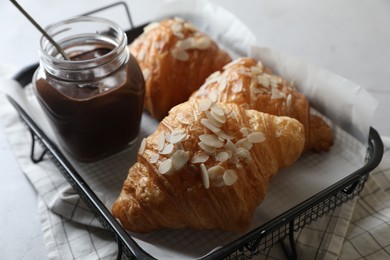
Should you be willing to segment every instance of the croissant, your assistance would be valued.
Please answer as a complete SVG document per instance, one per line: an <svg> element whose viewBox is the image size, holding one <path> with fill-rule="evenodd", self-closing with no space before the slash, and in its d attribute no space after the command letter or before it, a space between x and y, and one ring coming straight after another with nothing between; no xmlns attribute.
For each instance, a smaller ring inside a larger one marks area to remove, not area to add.
<svg viewBox="0 0 390 260"><path fill-rule="evenodd" d="M208 76L215 71L222 69L223 66L231 61L230 56L224 51L219 49L216 43L206 35L200 31L190 23L180 18L166 19L158 23L153 23L144 28L144 32L129 46L130 52L134 55L142 70L145 80L145 93L144 108L150 112L151 116L159 120L166 116L172 107L187 100L194 91L200 87Z"/></svg>
<svg viewBox="0 0 390 260"><path fill-rule="evenodd" d="M267 113L280 116L288 116L296 119L304 125L305 133L305 151L311 150L315 152L328 151L333 144L333 134L329 125L319 116L310 114L310 105L306 97L280 77L272 74L270 70L262 65L262 63L252 58L240 58L224 66L223 71L218 71L210 75L199 89L192 94L191 99L197 99L206 97L210 97L214 100L220 102L233 102L239 105Z"/></svg>
<svg viewBox="0 0 390 260"><path fill-rule="evenodd" d="M120 194L112 208L113 216L119 219L127 230L143 233L163 228L171 228L176 229L185 227L202 230L216 229L243 232L249 228L255 208L262 202L267 192L269 180L278 170L295 162L302 152L304 144L304 132L302 124L297 120L287 117L279 117L253 110L247 110L235 104L214 103L207 99L199 101L188 101L173 108L167 117L162 120L154 133L142 141L138 153L137 161L130 169Z"/></svg>

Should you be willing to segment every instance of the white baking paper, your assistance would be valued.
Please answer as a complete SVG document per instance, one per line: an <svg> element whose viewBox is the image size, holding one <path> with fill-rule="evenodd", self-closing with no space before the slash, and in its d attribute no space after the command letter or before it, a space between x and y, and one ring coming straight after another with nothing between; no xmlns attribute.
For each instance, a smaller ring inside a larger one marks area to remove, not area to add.
<svg viewBox="0 0 390 260"><path fill-rule="evenodd" d="M295 165L281 171L271 180L268 193L264 201L256 210L250 230L257 228L359 169L364 163L368 130L377 102L363 89L355 84L329 72L310 65L296 58L282 54L274 50L254 46L255 37L245 26L230 13L204 0L171 1L161 7L161 16L155 18L159 20L162 16L179 16L187 18L202 30L221 43L234 56L252 56L260 59L275 72L289 80L294 80L296 87L307 96L319 112L331 119L336 141L329 152L320 154L304 154ZM189 229L173 230L166 229L146 234L131 234L137 243L147 252L157 259L192 259L201 257L246 235L220 231L198 231ZM66 155L90 187L94 190L109 209L119 194L129 168L136 160L138 144L118 154L95 163L79 163ZM30 86L25 91L21 91L15 82L6 82L2 84L7 94L13 96L35 120L55 143L55 138L47 123L46 118L38 105ZM159 123L144 113L142 121L140 138L151 134ZM55 204L66 208L66 204L59 201Z"/></svg>

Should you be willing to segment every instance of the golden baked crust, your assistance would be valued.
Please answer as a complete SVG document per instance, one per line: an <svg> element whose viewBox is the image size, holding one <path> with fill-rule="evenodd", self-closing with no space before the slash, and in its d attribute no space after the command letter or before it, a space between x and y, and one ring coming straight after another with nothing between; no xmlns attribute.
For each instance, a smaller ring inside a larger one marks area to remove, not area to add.
<svg viewBox="0 0 390 260"><path fill-rule="evenodd" d="M199 88L207 77L215 71L220 70L223 66L231 61L230 56L224 51L219 49L216 43L203 33L199 31L191 24L179 18L173 19L166 19L158 23L153 23L146 27L144 33L137 38L129 47L130 51L137 60L144 74L146 90L145 93L145 109L149 111L154 118L160 120L167 115L169 110L176 105L187 100L194 90Z"/></svg>
<svg viewBox="0 0 390 260"><path fill-rule="evenodd" d="M225 66L222 70L212 74L207 78L205 82L191 97L191 99L199 99L212 96L217 102L232 102L244 107L279 116L288 116L296 119L304 125L306 142L305 147L306 151L311 150L316 152L327 151L333 144L333 134L330 127L321 117L315 116L310 114L310 105L307 99L303 94L298 92L293 86L280 77L274 74L259 61L252 58L240 58Z"/></svg>
<svg viewBox="0 0 390 260"><path fill-rule="evenodd" d="M269 180L279 169L292 164L299 158L304 146L304 132L302 124L292 118L275 116L253 110L247 110L235 104L214 103L208 100L193 100L181 104L173 108L167 117L162 120L155 132L143 141L138 153L138 162L130 169L119 197L112 207L113 215L118 218L126 229L135 232L148 232L162 228L179 228L188 227L196 229L218 229L242 232L249 228L255 208L262 202L267 192Z"/></svg>

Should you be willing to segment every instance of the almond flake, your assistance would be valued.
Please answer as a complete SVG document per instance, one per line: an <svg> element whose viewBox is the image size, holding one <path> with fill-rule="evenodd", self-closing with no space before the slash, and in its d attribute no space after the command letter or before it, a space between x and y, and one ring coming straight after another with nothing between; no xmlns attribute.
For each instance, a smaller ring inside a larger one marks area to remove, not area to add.
<svg viewBox="0 0 390 260"><path fill-rule="evenodd" d="M214 120L221 124L224 124L226 122L226 118L225 114L222 115L216 114L214 110L210 110L212 111L210 113ZM221 111L224 113L224 110Z"/></svg>
<svg viewBox="0 0 390 260"><path fill-rule="evenodd" d="M144 50L143 49L139 51L137 57L138 60L143 61L145 58L146 54Z"/></svg>
<svg viewBox="0 0 390 260"><path fill-rule="evenodd" d="M196 40L196 47L201 50L204 50L210 47L211 45L211 40L206 37L201 37L197 39Z"/></svg>
<svg viewBox="0 0 390 260"><path fill-rule="evenodd" d="M158 147L158 151L162 151L164 149L165 143L165 136L164 132L160 132L159 136L158 137L158 143L157 141Z"/></svg>
<svg viewBox="0 0 390 260"><path fill-rule="evenodd" d="M205 111L206 118L208 119L210 123L211 123L215 126L219 128L224 124L222 123L221 123L215 119L215 118L210 111Z"/></svg>
<svg viewBox="0 0 390 260"><path fill-rule="evenodd" d="M183 51L197 47L196 46L195 39L193 37L189 37L189 38L184 39L177 42L176 44L176 48L179 50L183 50Z"/></svg>
<svg viewBox="0 0 390 260"><path fill-rule="evenodd" d="M149 161L151 163L156 163L158 161L159 157L160 156L156 153L152 152L151 153Z"/></svg>
<svg viewBox="0 0 390 260"><path fill-rule="evenodd" d="M227 186L231 186L232 185L236 182L238 178L237 174L234 170L230 169L229 169L224 172L223 177L224 182Z"/></svg>
<svg viewBox="0 0 390 260"><path fill-rule="evenodd" d="M200 166L202 182L203 182L203 186L207 189L209 188L210 184L210 182L208 172L206 166L202 163Z"/></svg>
<svg viewBox="0 0 390 260"><path fill-rule="evenodd" d="M220 131L220 128L217 127L212 124L208 119L204 118L201 119L201 124L205 126L208 129L213 132L215 132L215 133Z"/></svg>
<svg viewBox="0 0 390 260"><path fill-rule="evenodd" d="M206 98L205 99L201 99L199 103L199 110L202 112L207 111L211 106L212 105L212 101L210 99Z"/></svg>
<svg viewBox="0 0 390 260"><path fill-rule="evenodd" d="M160 24L157 22L153 22L144 27L143 31L146 33L158 27L159 27Z"/></svg>
<svg viewBox="0 0 390 260"><path fill-rule="evenodd" d="M192 163L194 164L198 163L202 163L206 162L209 158L209 155L201 153L200 154L196 154L192 157L191 162Z"/></svg>
<svg viewBox="0 0 390 260"><path fill-rule="evenodd" d="M210 91L209 95L209 99L214 103L217 102L218 98L218 96L215 90L211 90L213 91Z"/></svg>
<svg viewBox="0 0 390 260"><path fill-rule="evenodd" d="M147 139L143 138L140 145L139 149L138 154L142 155L144 153L146 145L146 140Z"/></svg>
<svg viewBox="0 0 390 260"><path fill-rule="evenodd" d="M232 136L228 134L222 130L220 130L214 133L219 137L224 140L229 140L233 139L233 136Z"/></svg>
<svg viewBox="0 0 390 260"><path fill-rule="evenodd" d="M177 22L179 23L173 23L171 26L171 30L175 33L182 33L182 31L183 27L181 23Z"/></svg>
<svg viewBox="0 0 390 260"><path fill-rule="evenodd" d="M237 149L236 145L230 140L228 139L225 144L224 147L224 148L233 152L235 152Z"/></svg>
<svg viewBox="0 0 390 260"><path fill-rule="evenodd" d="M292 97L291 93L289 93L286 99L286 106L288 110L291 108L292 102Z"/></svg>
<svg viewBox="0 0 390 260"><path fill-rule="evenodd" d="M174 131L168 135L167 134L166 140L171 143L174 144L182 142L185 138L186 140L187 134L182 130L176 130Z"/></svg>
<svg viewBox="0 0 390 260"><path fill-rule="evenodd" d="M244 127L240 129L240 131L244 136L248 136L252 131L251 129Z"/></svg>
<svg viewBox="0 0 390 260"><path fill-rule="evenodd" d="M204 142L199 142L198 145L206 152L210 154L214 154L216 152L216 148L214 147L209 146L203 143Z"/></svg>
<svg viewBox="0 0 390 260"><path fill-rule="evenodd" d="M177 150L171 157L172 164L173 166L173 170L176 171L177 171L184 167L185 166L189 158L189 152L187 151Z"/></svg>
<svg viewBox="0 0 390 260"><path fill-rule="evenodd" d="M281 91L276 88L273 88L272 90L271 99L277 99L284 98L286 97L285 93Z"/></svg>
<svg viewBox="0 0 390 260"><path fill-rule="evenodd" d="M217 104L213 104L211 107L211 111L215 114L219 116L225 116L225 114L223 108L221 107Z"/></svg>
<svg viewBox="0 0 390 260"><path fill-rule="evenodd" d="M224 146L224 142L220 140L219 140L217 136L213 134L202 134L204 135L200 135L199 138L203 143L211 147L220 148Z"/></svg>
<svg viewBox="0 0 390 260"><path fill-rule="evenodd" d="M188 22L187 22L185 23L184 23L183 27L188 30L193 32L197 32L198 30L199 29L192 24Z"/></svg>
<svg viewBox="0 0 390 260"><path fill-rule="evenodd" d="M171 172L172 170L172 163L171 159L168 159L164 161L159 165L158 171L162 174L167 174Z"/></svg>
<svg viewBox="0 0 390 260"><path fill-rule="evenodd" d="M241 139L236 142L236 146L240 148L245 148L246 150L250 150L253 146L254 145L250 142L249 142L247 138L242 138L244 139Z"/></svg>
<svg viewBox="0 0 390 260"><path fill-rule="evenodd" d="M257 78L258 83L262 85L264 87L268 88L270 85L269 77L265 75L268 75L266 74L262 74L264 75L259 75Z"/></svg>
<svg viewBox="0 0 390 260"><path fill-rule="evenodd" d="M247 140L251 143L258 143L262 142L266 139L264 133L258 132L254 132L252 133L247 136Z"/></svg>
<svg viewBox="0 0 390 260"><path fill-rule="evenodd" d="M260 74L264 71L263 70L261 67L257 66L252 66L250 69L252 73L256 75L256 74Z"/></svg>
<svg viewBox="0 0 390 260"><path fill-rule="evenodd" d="M160 154L167 155L171 154L174 148L174 145L172 144L167 144L167 146L166 144L164 148L160 153Z"/></svg>
<svg viewBox="0 0 390 260"><path fill-rule="evenodd" d="M242 147L239 147L236 152L235 154L238 158L239 159L241 160L246 159L250 157L251 157L250 154L250 152L246 149Z"/></svg>
<svg viewBox="0 0 390 260"><path fill-rule="evenodd" d="M242 81L240 80L236 82L231 89L233 93L238 93L242 91L243 87Z"/></svg>
<svg viewBox="0 0 390 260"><path fill-rule="evenodd" d="M150 75L151 74L149 69L143 69L142 72L145 82L146 81L149 79Z"/></svg>
<svg viewBox="0 0 390 260"><path fill-rule="evenodd" d="M209 167L208 172L209 178L213 185L219 187L221 187L225 185L223 178L223 173L224 175L225 169L221 166L214 166L210 168Z"/></svg>
<svg viewBox="0 0 390 260"><path fill-rule="evenodd" d="M222 151L224 152L219 152L219 153L215 155L216 160L222 162L226 161L228 160L230 156L228 152L226 152Z"/></svg>
<svg viewBox="0 0 390 260"><path fill-rule="evenodd" d="M219 85L218 87L218 91L219 93L223 92L226 88L228 84L228 81L226 77L220 77L218 81Z"/></svg>
<svg viewBox="0 0 390 260"><path fill-rule="evenodd" d="M183 18L175 16L174 18L174 22L175 20L176 22L181 23L185 22L185 20Z"/></svg>
<svg viewBox="0 0 390 260"><path fill-rule="evenodd" d="M171 51L171 55L176 59L180 61L187 61L189 58L189 54L186 52L182 50L178 49L172 49Z"/></svg>
<svg viewBox="0 0 390 260"><path fill-rule="evenodd" d="M230 159L229 157L228 163L233 164L235 165L239 163L239 160L237 156L233 155Z"/></svg>
<svg viewBox="0 0 390 260"><path fill-rule="evenodd" d="M241 64L243 61L243 59L239 58L235 60L234 60L231 62L227 64L222 68L225 69L226 69L231 67L237 64Z"/></svg>

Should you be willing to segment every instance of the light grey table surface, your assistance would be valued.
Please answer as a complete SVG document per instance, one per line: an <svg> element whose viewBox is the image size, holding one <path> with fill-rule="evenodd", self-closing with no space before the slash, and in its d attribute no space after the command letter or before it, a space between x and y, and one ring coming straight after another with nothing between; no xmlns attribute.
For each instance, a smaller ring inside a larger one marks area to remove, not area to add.
<svg viewBox="0 0 390 260"><path fill-rule="evenodd" d="M390 2L385 0L330 0L326 1L310 0L278 0L274 1L254 0L236 1L210 0L224 7L233 13L246 24L256 35L260 45L274 48L295 55L309 62L334 72L364 87L378 99L380 103L372 125L384 136L390 136L390 124L388 123L390 107L390 89L388 85L390 81ZM37 200L36 193L20 170L7 142L3 127L0 125L0 259L46 259L37 209ZM40 35L16 9L9 1L0 1L0 77L9 77L22 68L37 61L37 45ZM19 1L43 26L54 22L115 1L70 0L64 1L37 0L32 1L25 0ZM146 21L155 10L149 9L157 4L161 0L134 0L127 2L131 9L133 19L136 24Z"/></svg>

